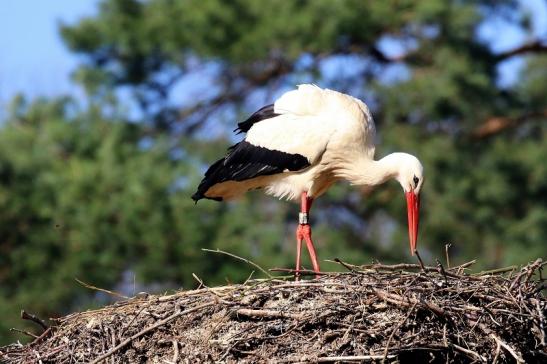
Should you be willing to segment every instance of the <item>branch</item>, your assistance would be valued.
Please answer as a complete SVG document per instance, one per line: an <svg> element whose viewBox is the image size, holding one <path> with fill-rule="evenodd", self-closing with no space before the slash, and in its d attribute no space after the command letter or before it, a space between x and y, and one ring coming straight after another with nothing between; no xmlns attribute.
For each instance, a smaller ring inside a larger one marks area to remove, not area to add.
<svg viewBox="0 0 547 364"><path fill-rule="evenodd" d="M39 318L35 315L27 313L25 310L21 310L20 317L25 320L29 320L41 326L44 331L48 329L48 325L41 319Z"/></svg>
<svg viewBox="0 0 547 364"><path fill-rule="evenodd" d="M130 298L122 294L112 291L106 289L100 288L84 282L78 279L79 278L74 278L77 282L86 288L93 290L100 291L123 299L127 299Z"/></svg>
<svg viewBox="0 0 547 364"><path fill-rule="evenodd" d="M202 251L216 253L224 254L234 258L242 261L255 267L268 276L268 278L272 278L274 277L270 274L263 268L257 264L247 259L228 252L223 251L217 248L216 250L202 248Z"/></svg>
<svg viewBox="0 0 547 364"><path fill-rule="evenodd" d="M500 116L496 116L489 118L482 124L473 130L471 134L474 139L481 139L486 138L499 133L503 131L517 126L530 119L535 118L547 117L547 109L542 111L534 112L530 112L523 115L515 118Z"/></svg>
<svg viewBox="0 0 547 364"><path fill-rule="evenodd" d="M111 356L113 354L119 350L124 347L132 341L153 330L183 315L214 305L215 303L214 301L203 304L183 311L179 311L164 319L150 326L128 338L106 353L100 356L91 362L91 364L96 364Z"/></svg>
<svg viewBox="0 0 547 364"><path fill-rule="evenodd" d="M523 54L528 53L540 53L547 52L547 44L543 41L538 39L533 41L523 44L515 48L500 53L496 55L496 59L498 62L514 56Z"/></svg>
<svg viewBox="0 0 547 364"><path fill-rule="evenodd" d="M243 308L236 311L236 314L239 315L248 317L263 318L273 319L282 318L290 318L299 320L303 318L303 314L294 314L281 311L272 310L266 309L245 309Z"/></svg>

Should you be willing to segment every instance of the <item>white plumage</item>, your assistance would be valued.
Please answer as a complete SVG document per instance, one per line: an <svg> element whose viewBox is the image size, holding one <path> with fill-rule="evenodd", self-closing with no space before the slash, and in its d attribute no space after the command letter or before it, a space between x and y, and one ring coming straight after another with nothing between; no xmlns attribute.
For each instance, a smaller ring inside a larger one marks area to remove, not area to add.
<svg viewBox="0 0 547 364"><path fill-rule="evenodd" d="M238 182L230 181L215 185L205 193L205 197L222 197L226 200L235 198L249 190L261 187L266 187L266 193L281 198L293 200L299 199L302 192L307 191L310 197L317 197L335 182L338 176L344 176L344 167L352 163L353 154L373 158L374 150L375 127L370 111L362 101L347 95L331 90L322 89L314 85L300 85L297 90L290 91L281 96L274 104L274 112L279 115L256 123L248 130L245 140L252 145L303 156L308 160L311 166L299 171L286 171L282 173L268 176L257 176L256 178Z"/></svg>
<svg viewBox="0 0 547 364"><path fill-rule="evenodd" d="M409 208L409 230L411 223L415 228L409 231L411 244L415 249L417 229L417 207L419 203L419 194L423 181L423 166L414 156L404 153L393 153L378 161L374 160L375 125L368 107L360 100L342 93L306 84L284 94L272 105L265 106L239 125L239 131L247 133L244 140L230 148L228 154L210 167L193 197L196 201L202 198L221 200L233 199L250 190L264 187L266 193L281 198L302 201L302 213L306 214L305 224L299 226L307 225L307 215L313 199L324 193L336 180L343 179L355 185L373 186L382 183L391 178L398 180L405 192ZM301 238L307 240L305 235L296 234ZM319 267L314 262L314 269Z"/></svg>

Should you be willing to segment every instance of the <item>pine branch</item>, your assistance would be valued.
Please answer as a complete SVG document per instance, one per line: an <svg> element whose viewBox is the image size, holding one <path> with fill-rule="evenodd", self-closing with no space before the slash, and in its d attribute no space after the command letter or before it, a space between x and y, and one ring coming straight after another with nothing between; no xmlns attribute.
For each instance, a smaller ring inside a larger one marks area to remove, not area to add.
<svg viewBox="0 0 547 364"><path fill-rule="evenodd" d="M471 134L474 139L481 139L489 137L500 133L508 129L516 127L531 119L545 117L547 117L547 110L542 110L544 111L530 112L514 118L501 116L495 116L488 119L482 124L473 130Z"/></svg>

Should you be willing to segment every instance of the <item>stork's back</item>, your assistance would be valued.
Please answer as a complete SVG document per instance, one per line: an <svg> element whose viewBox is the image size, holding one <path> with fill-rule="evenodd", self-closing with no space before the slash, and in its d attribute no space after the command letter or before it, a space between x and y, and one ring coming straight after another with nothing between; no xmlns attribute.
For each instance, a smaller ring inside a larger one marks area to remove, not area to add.
<svg viewBox="0 0 547 364"><path fill-rule="evenodd" d="M335 115L342 116L346 115L356 119L364 119L361 121L367 123L372 122L372 116L367 106L360 100L348 95L329 89L324 89L312 84L301 84L297 89L285 93L275 102L274 107L275 112L280 114L289 113L302 116L309 115L325 115L331 113Z"/></svg>

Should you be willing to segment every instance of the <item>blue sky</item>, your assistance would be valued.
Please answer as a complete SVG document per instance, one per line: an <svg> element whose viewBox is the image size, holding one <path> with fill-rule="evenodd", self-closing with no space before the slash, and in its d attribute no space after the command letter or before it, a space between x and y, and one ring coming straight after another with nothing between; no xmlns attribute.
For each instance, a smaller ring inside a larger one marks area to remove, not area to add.
<svg viewBox="0 0 547 364"><path fill-rule="evenodd" d="M94 15L99 0L0 0L0 107L5 105L17 92L22 92L30 97L43 96L53 96L63 94L81 94L81 90L71 83L70 74L78 64L78 58L65 48L58 34L58 25L60 21L71 23L77 22L82 16ZM491 42L493 49L500 51L513 47L526 39L525 35L509 27L501 20L494 20L480 29L479 35ZM547 2L543 0L521 0L524 9L532 14L532 23L535 35L547 40ZM522 62L517 59L506 63L502 68L502 81L509 84L515 81L516 71Z"/></svg>
<svg viewBox="0 0 547 364"><path fill-rule="evenodd" d="M32 97L43 95L52 96L72 92L77 92L75 86L71 84L69 74L75 67L78 61L64 46L58 34L58 25L60 21L72 23L77 21L82 16L94 14L98 0L0 0L0 103L4 104L20 91Z"/></svg>

